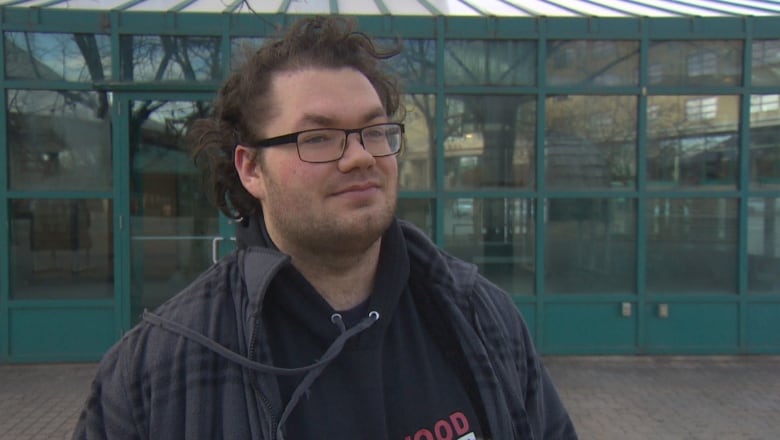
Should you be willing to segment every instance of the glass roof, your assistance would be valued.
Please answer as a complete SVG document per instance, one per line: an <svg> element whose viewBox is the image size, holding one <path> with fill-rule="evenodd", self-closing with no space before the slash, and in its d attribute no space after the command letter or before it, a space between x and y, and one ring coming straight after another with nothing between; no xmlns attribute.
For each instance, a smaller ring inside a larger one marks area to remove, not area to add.
<svg viewBox="0 0 780 440"><path fill-rule="evenodd" d="M222 12L276 14L330 14L363 15L461 16L532 17L542 16L555 17L604 17L745 16L780 15L780 0L0 0L0 7L34 7L58 9L181 12Z"/></svg>

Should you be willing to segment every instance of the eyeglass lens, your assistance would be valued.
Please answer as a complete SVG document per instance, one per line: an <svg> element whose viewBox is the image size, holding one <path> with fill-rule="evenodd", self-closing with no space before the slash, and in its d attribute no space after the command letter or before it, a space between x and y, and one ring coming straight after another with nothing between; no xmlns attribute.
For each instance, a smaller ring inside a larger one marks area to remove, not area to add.
<svg viewBox="0 0 780 440"><path fill-rule="evenodd" d="M303 161L317 162L324 162L337 160L342 156L346 143L346 131L337 129L309 130L298 135L297 144L300 157ZM400 126L396 124L384 124L366 127L360 132L364 149L374 156L378 157L396 154L400 148L402 135Z"/></svg>

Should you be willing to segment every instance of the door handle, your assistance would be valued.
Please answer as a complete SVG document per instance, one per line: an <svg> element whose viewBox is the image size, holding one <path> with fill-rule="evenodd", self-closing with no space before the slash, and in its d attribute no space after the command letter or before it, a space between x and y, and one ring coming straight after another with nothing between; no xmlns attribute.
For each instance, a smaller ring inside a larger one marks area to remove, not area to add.
<svg viewBox="0 0 780 440"><path fill-rule="evenodd" d="M223 237L217 236L212 239L212 261L213 263L217 263L219 259L218 253L219 246L219 242L223 241ZM234 242L236 241L236 237L230 237L229 239Z"/></svg>
<svg viewBox="0 0 780 440"><path fill-rule="evenodd" d="M212 261L213 263L217 263L218 259L218 250L219 244L223 239L224 238L217 236L219 237L214 237L212 240Z"/></svg>
<svg viewBox="0 0 780 440"><path fill-rule="evenodd" d="M665 303L661 304L658 304L658 317L661 319L668 319L669 317L669 305Z"/></svg>

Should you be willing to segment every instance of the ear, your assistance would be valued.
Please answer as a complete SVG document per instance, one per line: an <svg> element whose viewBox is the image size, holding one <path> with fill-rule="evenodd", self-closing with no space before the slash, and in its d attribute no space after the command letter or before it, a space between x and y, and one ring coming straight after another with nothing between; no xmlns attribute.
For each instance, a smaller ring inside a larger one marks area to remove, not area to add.
<svg viewBox="0 0 780 440"><path fill-rule="evenodd" d="M242 184L249 193L259 200L263 200L265 196L265 182L263 174L257 161L257 155L261 153L256 150L248 148L241 145L237 145L234 152L234 165L240 178Z"/></svg>

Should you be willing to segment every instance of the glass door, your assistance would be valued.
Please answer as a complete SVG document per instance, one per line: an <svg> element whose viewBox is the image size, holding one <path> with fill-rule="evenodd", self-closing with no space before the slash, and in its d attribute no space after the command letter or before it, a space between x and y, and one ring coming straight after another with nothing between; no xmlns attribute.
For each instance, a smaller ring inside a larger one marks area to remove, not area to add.
<svg viewBox="0 0 780 440"><path fill-rule="evenodd" d="M129 298L130 325L136 324L143 309L152 310L183 289L231 247L232 226L210 203L204 194L201 176L193 163L186 134L191 123L211 113L211 95L185 99L154 94L135 94L124 99L122 109L127 111L128 171L126 178L128 182L127 203L129 223L128 233L129 275Z"/></svg>
<svg viewBox="0 0 780 440"><path fill-rule="evenodd" d="M0 136L5 136L7 151L0 152L0 163L7 175L8 192L4 191L0 212L7 213L8 234L0 252L10 257L7 266L0 269L0 362L89 361L99 358L121 334L116 304L115 185L112 174L116 162L113 141L112 97L110 93L90 91L7 89L5 97L7 104Z"/></svg>

